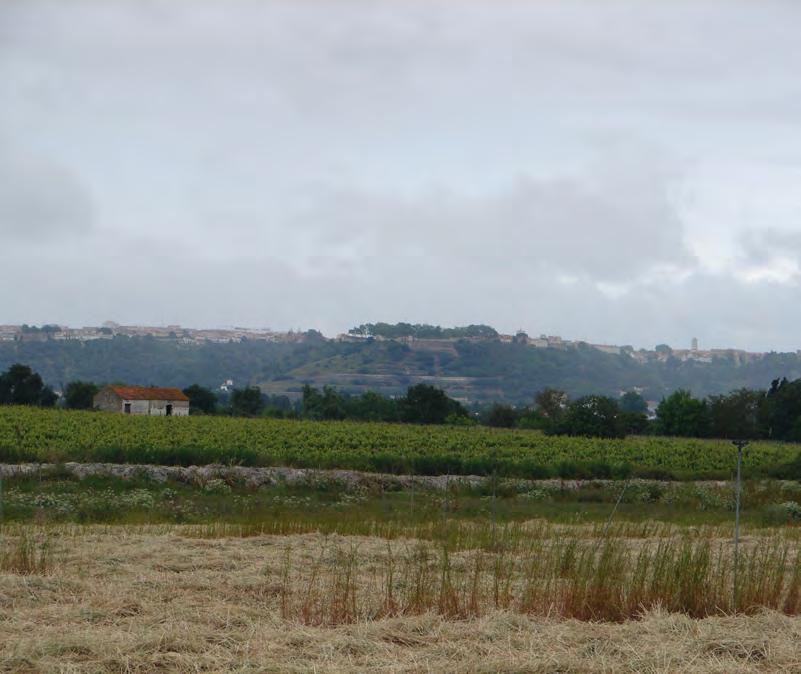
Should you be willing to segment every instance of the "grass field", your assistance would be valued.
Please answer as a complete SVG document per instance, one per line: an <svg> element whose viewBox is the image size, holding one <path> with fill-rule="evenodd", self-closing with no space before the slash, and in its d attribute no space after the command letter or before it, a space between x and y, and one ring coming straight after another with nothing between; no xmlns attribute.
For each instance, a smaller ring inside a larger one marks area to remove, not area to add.
<svg viewBox="0 0 801 674"><path fill-rule="evenodd" d="M561 472L600 471L606 477L627 477L632 470L690 477L731 474L734 452L726 442L647 438L607 441L548 437L529 431L210 418L164 419L0 407L0 455L4 461L52 461L54 465L3 479L0 511L0 672L443 672L724 672L795 671L801 652L801 483L749 478L743 491L743 537L735 592L732 536L733 488L730 481L599 480L577 481L526 479ZM118 463L291 465L315 468L367 468L366 476L319 470L300 472L301 481L248 482L245 469L177 470L159 479L135 467L118 477L82 473L60 463L69 459ZM745 456L751 476L795 459L799 447L757 442ZM460 471L493 476L472 482L449 476ZM419 476L387 478L374 472L387 469ZM424 479L422 473L450 475Z"/></svg>
<svg viewBox="0 0 801 674"><path fill-rule="evenodd" d="M674 531L660 527L646 531L617 529L599 546L598 529L574 525L558 528L532 521L504 549L467 545L444 561L441 547L419 540L313 534L239 537L231 530L178 526L5 526L0 533L3 551L18 551L23 537L31 554L40 553L38 566L13 566L10 555L0 555L0 601L4 607L0 640L0 672L357 672L739 672L794 671L801 657L801 619L787 614L798 538L785 532L747 532L747 549L770 551L748 563L743 599L778 597L779 611L748 604L748 613L730 617L711 604L704 619L669 611L657 594L681 601L726 600L728 584L715 563L706 564L703 549L728 549L719 527ZM565 618L565 608L591 609L625 605L635 586L641 600L653 596L655 603L631 607L635 618L590 621ZM663 566L652 566L640 584L620 584L621 561L643 558L644 544ZM760 573L759 568L774 568L784 549L788 550L786 581L777 592L776 574ZM536 550L542 551L543 568L533 575L530 567ZM588 552L597 549L596 562L587 566ZM711 577L713 590L703 587Z"/></svg>
<svg viewBox="0 0 801 674"><path fill-rule="evenodd" d="M509 479L485 480L477 484L464 484L454 477L447 482L447 489L428 487L422 477L403 488L366 473L362 481L342 482L338 475L316 471L300 482L253 486L234 478L238 473L227 474L227 480L213 477L191 482L168 480L164 482L134 476L130 479L94 476L81 479L56 466L33 474L4 479L0 513L5 522L142 524L173 523L213 524L220 522L245 526L257 532L273 534L315 532L368 535L392 530L393 536L428 537L422 530L448 523L522 522L538 518L558 523L604 523L614 508L616 521L639 522L653 520L682 525L726 524L732 521L734 505L733 484L726 482L666 482L641 480L569 483L554 480L531 482ZM801 524L801 486L798 482L748 480L742 489L743 521L757 527L794 526Z"/></svg>
<svg viewBox="0 0 801 674"><path fill-rule="evenodd" d="M68 461L196 465L223 463L257 466L278 465L317 468L337 468L423 475L442 474L493 474L530 478L557 475L561 477L626 477L633 471L637 475L687 479L730 478L734 464L734 451L727 441L653 437L632 437L620 440L558 437L548 437L536 431L494 429L483 427L429 427L397 424L302 421L213 417L159 418L0 406L0 461ZM743 464L747 475L761 475L798 458L801 445L761 442L749 446Z"/></svg>

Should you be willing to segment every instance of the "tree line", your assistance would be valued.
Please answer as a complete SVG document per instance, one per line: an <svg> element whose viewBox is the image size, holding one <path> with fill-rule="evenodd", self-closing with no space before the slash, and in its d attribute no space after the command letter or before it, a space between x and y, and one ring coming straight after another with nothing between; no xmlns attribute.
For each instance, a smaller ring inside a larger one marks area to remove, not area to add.
<svg viewBox="0 0 801 674"><path fill-rule="evenodd" d="M681 389L660 400L653 418L649 418L647 403L640 393L630 391L616 399L609 396L590 395L572 399L563 391L549 388L540 391L528 407L497 404L470 409L435 386L424 384L409 386L404 396L388 397L369 391L356 396L327 386L320 389L305 384L300 399L292 400L288 396L263 394L258 387L248 387L220 393L194 383L183 390L190 400L190 413L328 420L345 420L467 425L480 423L489 426L539 429L548 434L614 438L636 433L671 436L760 439L801 442L801 380L775 379L765 390L742 388L727 394L697 398L688 390ZM100 386L94 382L75 380L65 386L61 399L28 365L15 364L0 374L0 404L34 405L44 407L59 405L69 409L91 409Z"/></svg>
<svg viewBox="0 0 801 674"><path fill-rule="evenodd" d="M726 395L709 396L701 399L694 397L688 390L679 390L664 399L658 406L654 432L664 435L696 437L710 437L775 440L801 442L801 379L791 381L786 378L774 379L768 389L758 390L743 388Z"/></svg>
<svg viewBox="0 0 801 674"><path fill-rule="evenodd" d="M469 412L461 403L449 397L442 389L426 384L417 384L408 388L404 396L391 398L369 391L359 395L351 395L326 386L321 390L305 384L301 399L293 401L287 396L262 394L256 386L232 390L229 395L216 396L213 392L196 385L185 389L184 393L190 398L190 408L209 414L219 413L240 416L266 416L280 418L299 418L315 420L345 420L437 424L451 423L455 424L470 423Z"/></svg>
<svg viewBox="0 0 801 674"><path fill-rule="evenodd" d="M308 385L304 386L301 399L293 402L288 396L264 395L258 387L247 387L218 393L196 383L182 390L189 399L191 414L218 414L249 417L264 416L321 420L345 420L379 421L433 424L470 422L468 410L459 402L447 396L441 389L425 384L410 385L404 397L388 398L372 392L354 396L324 386L321 391ZM16 364L0 375L0 404L26 405L52 407L59 403L59 396L43 382L41 376L26 365ZM60 403L66 409L92 409L94 396L100 389L100 384L76 379L65 386Z"/></svg>
<svg viewBox="0 0 801 674"><path fill-rule="evenodd" d="M581 344L567 350L535 348L518 343L506 343L496 339L472 340L469 336L483 333L484 327L446 328L391 326L390 335L397 330L422 338L436 334L457 337L446 351L415 348L402 342L367 338L357 341L328 341L308 332L301 343L277 343L255 340L224 344L212 343L184 344L180 340L121 336L95 341L59 340L0 342L0 372L14 363L24 363L40 374L45 381L62 392L69 381L119 382L144 381L183 388L195 383L214 388L225 380L271 382L271 387L295 398L300 395L308 371L325 371L323 365L335 357L339 374L349 378L349 386L369 386L372 380L364 375L383 373L385 394L403 395L415 376L470 378L470 398L490 404L495 400L503 400L519 406L531 405L536 393L546 385L566 391L571 396L602 394L618 399L620 391L641 390L648 400L658 400L678 389L688 389L700 396L747 387L753 389L765 387L779 373L791 379L801 378L801 357L794 353L772 353L743 363L728 357L714 358L712 362L682 361L668 354L666 359L642 362L625 354L616 356ZM465 394L450 390L452 396ZM366 333L375 329L365 325Z"/></svg>
<svg viewBox="0 0 801 674"><path fill-rule="evenodd" d="M652 419L647 416L647 402L636 392L627 392L617 400L611 397L592 395L572 400L562 391L547 389L536 395L533 407L518 408L496 404L482 411L484 423L495 426L538 428L550 434L582 435L600 437L623 437L629 434L638 434L706 438L755 439L801 442L801 379L792 381L782 378L773 380L769 389L754 389L742 388L725 395L712 395L702 398L695 397L689 390L679 389L661 400Z"/></svg>

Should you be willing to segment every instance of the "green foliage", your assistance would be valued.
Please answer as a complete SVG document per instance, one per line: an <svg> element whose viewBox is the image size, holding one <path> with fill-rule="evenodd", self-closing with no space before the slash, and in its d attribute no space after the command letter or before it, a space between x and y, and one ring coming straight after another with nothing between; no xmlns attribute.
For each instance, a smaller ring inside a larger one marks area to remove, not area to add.
<svg viewBox="0 0 801 674"><path fill-rule="evenodd" d="M233 389L230 400L232 413L236 416L258 416L264 408L264 403L260 389L257 387L246 387L242 389Z"/></svg>
<svg viewBox="0 0 801 674"><path fill-rule="evenodd" d="M708 399L711 433L713 437L747 439L758 437L759 433L758 421L760 414L760 407L765 399L765 392L746 389L741 389L724 396L712 396Z"/></svg>
<svg viewBox="0 0 801 674"><path fill-rule="evenodd" d="M759 411L761 436L765 437L793 441L801 440L801 379L789 382L786 378L774 380L764 399L764 402Z"/></svg>
<svg viewBox="0 0 801 674"><path fill-rule="evenodd" d="M69 409L93 409L93 399L95 395L99 390L98 386L92 382L86 382L78 380L67 383L64 392L64 405Z"/></svg>
<svg viewBox="0 0 801 674"><path fill-rule="evenodd" d="M464 414L451 413L446 417L444 422L446 425L457 426L474 426L478 425L478 420Z"/></svg>
<svg viewBox="0 0 801 674"><path fill-rule="evenodd" d="M550 388L546 388L538 392L534 398L535 406L535 411L541 420L542 427L546 432L557 433L566 415L569 402L569 398L565 392Z"/></svg>
<svg viewBox="0 0 801 674"><path fill-rule="evenodd" d="M298 394L306 381L319 388L335 383L350 392L363 392L363 384L340 384L345 376L381 375L381 394L401 397L408 386L424 375L441 377L440 384L449 396L489 403L501 399L516 404L528 403L544 385L563 390L572 396L599 394L617 396L620 390L642 389L646 399L657 400L677 389L688 389L700 396L763 386L781 372L790 380L801 377L801 359L796 353L772 353L745 363L724 356L708 362L651 359L641 363L627 351L618 356L589 348L535 348L519 342L504 343L490 335L479 340L473 336L488 331L454 328L466 331L452 342L430 350L383 339L366 339L357 343L326 341L311 332L292 342L249 341L226 343L183 344L180 340L122 336L89 342L47 340L0 342L0 371L15 363L27 363L48 384L74 380L185 387L195 383L214 388L227 379L260 386L265 393ZM442 328L442 336L450 336L449 329Z"/></svg>
<svg viewBox="0 0 801 674"><path fill-rule="evenodd" d="M190 407L190 413L215 414L218 400L215 393L209 389L196 384L194 384L182 390L189 399Z"/></svg>
<svg viewBox="0 0 801 674"><path fill-rule="evenodd" d="M489 426L503 428L512 428L517 424L518 414L516 410L511 405L494 404L487 414L484 423Z"/></svg>
<svg viewBox="0 0 801 674"><path fill-rule="evenodd" d="M626 430L616 401L608 397L595 395L581 397L570 403L566 413L560 423L550 428L550 432L575 436L581 436L603 438L619 438L625 436Z"/></svg>
<svg viewBox="0 0 801 674"><path fill-rule="evenodd" d="M258 466L279 465L314 468L337 468L372 471L385 470L423 474L489 474L495 469L499 475L529 478L557 475L615 476L616 466L624 467L639 476L656 478L730 476L736 457L729 441L644 437L609 439L547 436L537 431L476 427L403 425L399 424L230 418L224 416L152 417L3 405L0 409L0 462L38 461L61 464L68 461L194 465L216 463ZM755 441L744 454L745 475L765 474L773 468L795 461L800 446L784 443Z"/></svg>
<svg viewBox="0 0 801 674"><path fill-rule="evenodd" d="M322 393L308 384L303 387L302 413L305 418L316 420L341 420L346 418L347 414L347 404L345 398L339 394L334 388L328 386L324 387Z"/></svg>
<svg viewBox="0 0 801 674"><path fill-rule="evenodd" d="M0 375L0 404L7 405L34 405L44 407L52 407L58 399L51 388L45 386L41 377L38 373L32 371L30 367L18 363L13 365L5 372Z"/></svg>
<svg viewBox="0 0 801 674"><path fill-rule="evenodd" d="M306 419L331 421L345 419L363 421L402 421L410 423L430 423L437 424L450 423L457 418L467 418L467 411L457 402L449 398L442 390L432 386L421 384L409 388L406 395L399 399L391 399L371 391L355 396L340 392L332 387L323 387L322 392L306 383L302 392L301 416Z"/></svg>
<svg viewBox="0 0 801 674"><path fill-rule="evenodd" d="M535 399L535 405L542 417L558 422L563 418L567 408L569 400L565 392L549 388L546 388L536 394Z"/></svg>
<svg viewBox="0 0 801 674"><path fill-rule="evenodd" d="M658 432L663 435L674 436L707 437L709 433L709 411L706 401L699 400L693 397L689 390L678 390L660 402L656 411Z"/></svg>
<svg viewBox="0 0 801 674"><path fill-rule="evenodd" d="M418 384L409 388L406 395L399 403L400 419L408 423L431 424L443 424L450 415L467 416L467 410L459 403L449 398L442 390L427 384Z"/></svg>
<svg viewBox="0 0 801 674"><path fill-rule="evenodd" d="M644 413L620 411L620 420L626 435L642 435L646 434L651 430L648 418Z"/></svg>
<svg viewBox="0 0 801 674"><path fill-rule="evenodd" d="M398 421L398 408L396 400L388 398L371 391L368 391L358 396L353 396L349 400L348 418L360 421Z"/></svg>
<svg viewBox="0 0 801 674"><path fill-rule="evenodd" d="M624 412L644 414L648 409L647 402L643 396L635 391L630 391L623 394L620 399L619 404L620 409Z"/></svg>

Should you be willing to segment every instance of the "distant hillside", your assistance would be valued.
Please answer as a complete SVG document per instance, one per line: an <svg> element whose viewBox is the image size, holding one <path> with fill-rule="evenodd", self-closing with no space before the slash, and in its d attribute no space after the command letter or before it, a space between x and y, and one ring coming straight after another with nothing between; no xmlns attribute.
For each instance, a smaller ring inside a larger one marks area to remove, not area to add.
<svg viewBox="0 0 801 674"><path fill-rule="evenodd" d="M379 339L352 334L352 339L329 340L313 335L301 342L246 341L226 343L186 343L177 338L121 337L92 341L0 341L0 371L17 361L32 366L57 390L72 379L183 387L194 382L215 388L230 378L236 386L259 384L264 392L297 395L304 384L331 385L354 392L372 389L389 395L403 392L409 384L425 381L444 388L451 396L472 401L504 400L514 402L530 401L535 392L547 386L563 389L572 395L596 392L616 395L621 391L640 387L648 399L657 399L677 388L688 388L698 395L721 393L743 386L765 388L775 377L801 378L801 358L796 354L768 354L745 361L735 356L719 356L708 362L675 358L669 355L643 361L635 352L607 353L580 343L570 348L536 348L518 341L506 341L490 335L463 339Z"/></svg>

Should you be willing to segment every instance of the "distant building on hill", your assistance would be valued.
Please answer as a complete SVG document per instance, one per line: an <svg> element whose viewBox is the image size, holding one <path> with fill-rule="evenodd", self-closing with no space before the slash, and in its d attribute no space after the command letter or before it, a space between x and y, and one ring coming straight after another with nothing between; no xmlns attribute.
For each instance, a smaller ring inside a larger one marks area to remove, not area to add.
<svg viewBox="0 0 801 674"><path fill-rule="evenodd" d="M105 386L93 397L93 406L98 410L125 414L159 416L187 416L189 412L189 399L180 389L173 388L140 387L134 386Z"/></svg>

